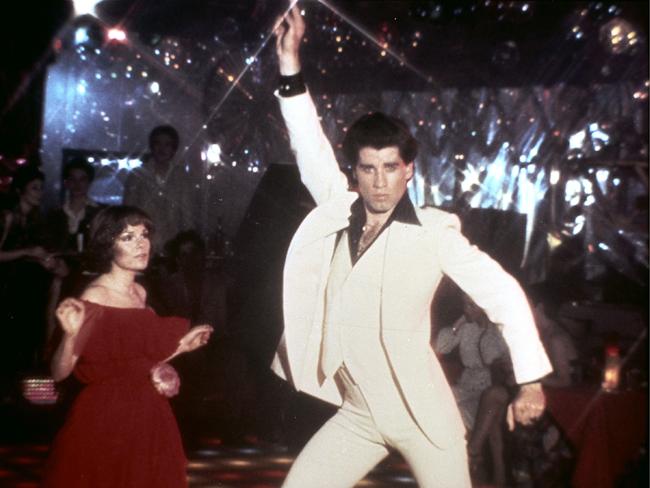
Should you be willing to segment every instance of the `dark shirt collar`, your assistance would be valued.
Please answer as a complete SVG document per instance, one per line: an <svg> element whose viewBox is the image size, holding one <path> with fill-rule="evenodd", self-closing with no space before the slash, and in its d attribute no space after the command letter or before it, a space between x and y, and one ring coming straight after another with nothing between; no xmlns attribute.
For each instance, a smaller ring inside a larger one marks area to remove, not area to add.
<svg viewBox="0 0 650 488"><path fill-rule="evenodd" d="M397 221L403 223L415 225L421 225L407 191L406 190L389 217L384 227L386 227L393 221ZM362 198L360 196L351 204L350 229L357 227L361 228L366 222L366 214Z"/></svg>
<svg viewBox="0 0 650 488"><path fill-rule="evenodd" d="M351 213L349 219L350 224L348 228L348 234L350 254L354 264L358 259L357 252L360 238L362 233L362 229L366 222L366 214L362 198L359 196L352 204L350 208ZM415 225L421 225L407 191L405 192L379 233L379 235L394 221Z"/></svg>

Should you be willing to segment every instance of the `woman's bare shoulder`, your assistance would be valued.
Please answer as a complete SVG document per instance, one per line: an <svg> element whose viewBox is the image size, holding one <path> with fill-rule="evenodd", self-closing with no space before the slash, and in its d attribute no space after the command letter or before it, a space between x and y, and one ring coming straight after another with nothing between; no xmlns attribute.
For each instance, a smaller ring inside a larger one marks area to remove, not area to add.
<svg viewBox="0 0 650 488"><path fill-rule="evenodd" d="M81 299L84 300L102 305L110 305L110 300L111 298L109 289L101 284L94 281L95 282L91 282L81 295Z"/></svg>

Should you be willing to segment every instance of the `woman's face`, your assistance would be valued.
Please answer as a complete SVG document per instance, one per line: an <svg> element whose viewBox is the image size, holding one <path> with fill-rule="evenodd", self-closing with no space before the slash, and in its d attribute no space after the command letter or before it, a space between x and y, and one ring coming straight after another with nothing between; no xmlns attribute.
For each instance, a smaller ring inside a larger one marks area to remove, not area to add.
<svg viewBox="0 0 650 488"><path fill-rule="evenodd" d="M113 265L125 270L134 271L142 271L147 267L151 246L148 229L142 224L132 226L127 224L126 228L119 234L115 241Z"/></svg>
<svg viewBox="0 0 650 488"><path fill-rule="evenodd" d="M43 192L43 181L39 179L34 179L28 183L24 188L21 194L21 201L22 201L31 207L35 207L39 206L42 198Z"/></svg>

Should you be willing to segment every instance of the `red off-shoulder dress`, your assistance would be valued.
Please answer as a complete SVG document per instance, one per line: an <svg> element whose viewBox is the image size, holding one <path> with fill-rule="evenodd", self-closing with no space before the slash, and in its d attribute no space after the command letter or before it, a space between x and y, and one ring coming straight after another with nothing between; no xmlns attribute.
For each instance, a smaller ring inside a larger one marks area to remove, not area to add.
<svg viewBox="0 0 650 488"><path fill-rule="evenodd" d="M177 424L167 399L155 390L149 377L151 368L174 352L180 339L188 331L189 323L184 319L159 317L150 309L117 308L85 302L86 318L74 347L81 352L73 372L85 385L73 405L66 421L55 440L44 473L43 486L62 488L90 487L95 488L173 488L186 487L186 461Z"/></svg>

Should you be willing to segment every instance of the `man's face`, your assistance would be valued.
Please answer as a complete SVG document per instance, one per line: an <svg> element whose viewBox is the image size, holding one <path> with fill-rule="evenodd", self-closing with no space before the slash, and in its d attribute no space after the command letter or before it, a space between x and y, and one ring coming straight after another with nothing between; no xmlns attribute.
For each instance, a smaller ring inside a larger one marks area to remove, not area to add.
<svg viewBox="0 0 650 488"><path fill-rule="evenodd" d="M162 133L164 134L159 134L152 139L151 144L151 152L154 159L157 163L162 163L162 164L170 162L173 158L176 152L177 148L175 139L169 135Z"/></svg>
<svg viewBox="0 0 650 488"><path fill-rule="evenodd" d="M69 174L64 183L66 188L70 193L71 196L76 197L86 197L89 189L90 183L89 177L85 171L81 169L72 169Z"/></svg>
<svg viewBox="0 0 650 488"><path fill-rule="evenodd" d="M413 163L404 161L401 157L397 145L379 149L365 147L360 150L358 162L354 170L358 183L360 193L367 211L374 214L383 214L390 213L401 199L413 174Z"/></svg>
<svg viewBox="0 0 650 488"><path fill-rule="evenodd" d="M203 256L200 249L192 242L185 242L179 246L177 261L179 267L183 270L192 271L201 270L205 263L204 264Z"/></svg>

